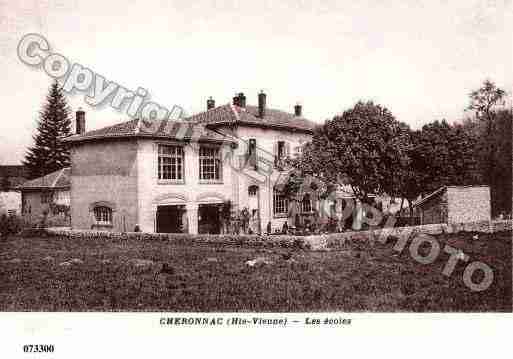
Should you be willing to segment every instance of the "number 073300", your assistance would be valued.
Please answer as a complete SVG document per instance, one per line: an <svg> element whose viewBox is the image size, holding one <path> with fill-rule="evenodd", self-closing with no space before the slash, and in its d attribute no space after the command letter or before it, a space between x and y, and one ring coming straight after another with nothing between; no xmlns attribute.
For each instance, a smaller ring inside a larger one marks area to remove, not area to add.
<svg viewBox="0 0 513 359"><path fill-rule="evenodd" d="M54 345L48 344L25 344L27 345L23 345L23 352L28 353L53 353L54 351Z"/></svg>

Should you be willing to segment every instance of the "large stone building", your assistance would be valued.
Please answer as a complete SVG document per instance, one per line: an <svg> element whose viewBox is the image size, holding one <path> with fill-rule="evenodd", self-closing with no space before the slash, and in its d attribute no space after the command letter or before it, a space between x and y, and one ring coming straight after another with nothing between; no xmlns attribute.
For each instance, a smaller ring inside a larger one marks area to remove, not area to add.
<svg viewBox="0 0 513 359"><path fill-rule="evenodd" d="M303 145L311 139L315 124L303 117L301 105L295 105L293 114L267 108L265 93L258 94L258 106L246 105L246 97L241 93L234 97L233 103L216 107L213 99L207 100L207 110L182 121L160 120L149 121L136 119L101 129L85 132L85 112L77 111L77 134L66 138L71 148L71 215L73 228L88 229L92 228L131 232L137 225L141 231L149 232L220 233L223 205L230 202L234 211L245 209L250 218L251 231L263 232L270 222L273 230L280 228L287 219L288 211L287 199L273 188L283 174L282 165L284 159L300 153ZM304 210L311 210L311 206L303 205Z"/></svg>
<svg viewBox="0 0 513 359"><path fill-rule="evenodd" d="M491 220L491 213L490 190L488 186L444 186L435 191L414 203L414 206L420 216L421 224L444 223L461 223L487 221Z"/></svg>

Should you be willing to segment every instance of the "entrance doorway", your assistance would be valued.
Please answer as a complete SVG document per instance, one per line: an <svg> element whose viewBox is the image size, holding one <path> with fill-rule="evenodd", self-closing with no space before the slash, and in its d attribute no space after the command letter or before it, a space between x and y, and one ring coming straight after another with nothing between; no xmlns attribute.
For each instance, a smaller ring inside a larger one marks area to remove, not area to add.
<svg viewBox="0 0 513 359"><path fill-rule="evenodd" d="M250 233L261 233L260 209L260 193L258 185L250 185L248 188L248 205L250 216L249 227Z"/></svg>
<svg viewBox="0 0 513 359"><path fill-rule="evenodd" d="M221 226L220 216L221 204L200 204L198 208L198 233L203 234L220 234Z"/></svg>
<svg viewBox="0 0 513 359"><path fill-rule="evenodd" d="M185 207L182 205L167 205L165 206L158 206L157 209L156 221L157 233L183 233L183 216L185 212Z"/></svg>

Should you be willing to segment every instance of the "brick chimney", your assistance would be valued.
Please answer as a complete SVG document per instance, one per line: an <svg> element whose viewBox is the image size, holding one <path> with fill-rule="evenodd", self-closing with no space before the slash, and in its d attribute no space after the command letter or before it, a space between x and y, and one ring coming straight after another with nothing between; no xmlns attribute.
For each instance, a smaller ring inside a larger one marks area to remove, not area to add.
<svg viewBox="0 0 513 359"><path fill-rule="evenodd" d="M81 135L85 133L86 132L85 123L85 111L82 110L82 108L79 108L76 112L76 125L75 130L76 128L76 134Z"/></svg>
<svg viewBox="0 0 513 359"><path fill-rule="evenodd" d="M266 99L266 95L262 90L258 95L258 117L263 118L265 117Z"/></svg>
<svg viewBox="0 0 513 359"><path fill-rule="evenodd" d="M235 94L235 96L233 98L233 105L236 106L240 106L240 99L239 94Z"/></svg>
<svg viewBox="0 0 513 359"><path fill-rule="evenodd" d="M208 97L210 98L207 101L207 110L209 110L215 108L215 101L212 97Z"/></svg>
<svg viewBox="0 0 513 359"><path fill-rule="evenodd" d="M294 112L296 117L301 117L302 115L302 108L301 104L297 103L294 107Z"/></svg>
<svg viewBox="0 0 513 359"><path fill-rule="evenodd" d="M239 106L242 107L246 107L246 97L241 91L238 95L239 99Z"/></svg>

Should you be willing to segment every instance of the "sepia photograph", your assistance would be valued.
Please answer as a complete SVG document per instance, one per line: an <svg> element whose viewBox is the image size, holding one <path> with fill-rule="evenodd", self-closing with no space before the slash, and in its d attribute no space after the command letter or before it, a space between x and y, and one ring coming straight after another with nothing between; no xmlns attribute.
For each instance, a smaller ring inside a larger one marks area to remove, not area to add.
<svg viewBox="0 0 513 359"><path fill-rule="evenodd" d="M416 314L507 313L512 311L512 231L513 5L512 0L258 1L227 0L165 1L0 0L1 119L0 124L0 322L21 314L57 316L82 313L106 317L120 312L140 317L157 312L157 327L330 327L348 331L360 313ZM52 355L55 342L26 342L14 352Z"/></svg>

